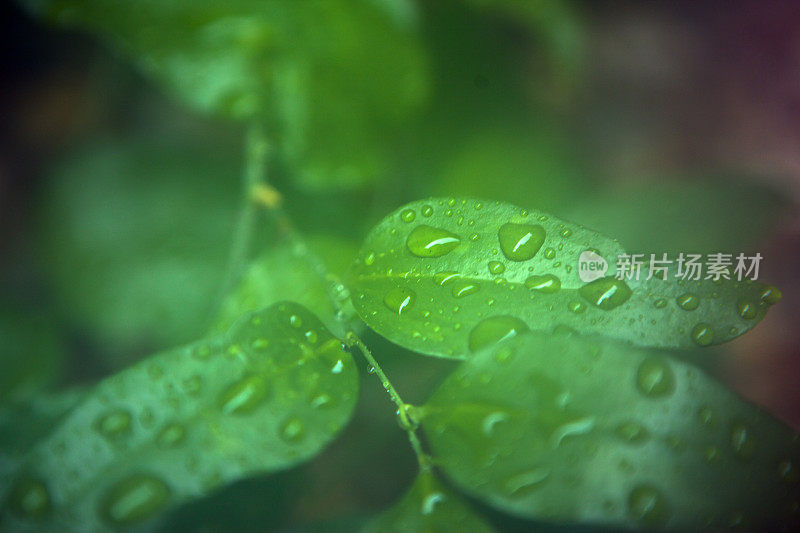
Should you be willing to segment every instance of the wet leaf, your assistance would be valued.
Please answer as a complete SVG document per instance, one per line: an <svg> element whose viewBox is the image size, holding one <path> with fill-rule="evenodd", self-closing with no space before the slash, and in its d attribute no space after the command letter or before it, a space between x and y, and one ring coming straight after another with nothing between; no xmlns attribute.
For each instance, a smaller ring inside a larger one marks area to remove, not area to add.
<svg viewBox="0 0 800 533"><path fill-rule="evenodd" d="M695 530L706 525L718 530L736 524L754 530L800 523L797 505L800 444L796 433L692 367L655 352L604 339L529 333L476 355L447 378L422 409L422 425L438 464L458 486L501 510L535 519L607 524L615 526Z"/></svg>
<svg viewBox="0 0 800 533"><path fill-rule="evenodd" d="M664 281L643 267L639 279L615 280L617 258L625 252L616 241L586 228L535 210L526 210L506 203L461 199L429 199L407 204L384 219L370 232L348 277L356 311L371 328L401 346L426 354L462 359L486 346L529 330L550 332L567 328L583 333L596 333L646 346L688 348L725 342L751 329L780 297L777 289L754 282L727 280L683 281L669 273ZM604 260L609 270L590 281L582 281L578 261L582 255L598 265Z"/></svg>
<svg viewBox="0 0 800 533"><path fill-rule="evenodd" d="M344 288L334 294L329 293L329 285L336 284L323 272L317 272L306 258L286 243L270 249L252 263L233 292L224 303L217 321L216 331L225 331L244 313L284 300L298 303L310 309L320 318L327 328L342 338L346 332L346 323L356 317L348 298L348 294ZM329 239L315 239L312 252L326 257L329 253L327 249L348 248L345 243L333 242ZM333 298L348 312L341 317L338 313L339 308L334 303ZM320 248L326 253L318 254Z"/></svg>
<svg viewBox="0 0 800 533"><path fill-rule="evenodd" d="M454 531L469 532L490 532L494 530L476 514L456 495L445 487L429 472L422 472L418 476L413 485L401 500L365 528L365 532L374 533L394 532L413 533L433 533Z"/></svg>
<svg viewBox="0 0 800 533"><path fill-rule="evenodd" d="M169 506L201 496L242 477L289 468L314 456L337 435L351 415L358 392L357 374L351 357L313 314L297 304L281 303L243 317L226 335L156 355L100 383L45 440L32 450L6 498L10 513L19 518L62 528L109 528L147 521Z"/></svg>

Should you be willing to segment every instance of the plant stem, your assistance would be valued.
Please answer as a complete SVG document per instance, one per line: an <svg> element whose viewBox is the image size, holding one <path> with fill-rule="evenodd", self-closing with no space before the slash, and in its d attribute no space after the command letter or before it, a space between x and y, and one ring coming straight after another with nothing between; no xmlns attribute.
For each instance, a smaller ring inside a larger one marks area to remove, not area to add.
<svg viewBox="0 0 800 533"><path fill-rule="evenodd" d="M407 420L409 415L408 412L411 405L404 402L399 394L364 342L358 336L355 332L351 331L347 333L345 340L348 346L357 348L365 358L370 366L370 371L376 373L380 380L384 388L397 407L397 413L401 421L406 420L401 425L407 432L409 440L417 458L420 468L423 472L431 469L431 457L423 450L421 442L416 432L416 422Z"/></svg>
<svg viewBox="0 0 800 533"><path fill-rule="evenodd" d="M258 123L252 125L247 135L245 153L245 166L242 184L242 196L240 213L234 231L225 280L222 287L222 296L218 301L223 301L233 287L246 263L254 229L258 205L254 200L254 192L267 183L267 166L269 151L269 144L263 126Z"/></svg>
<svg viewBox="0 0 800 533"><path fill-rule="evenodd" d="M337 318L346 330L345 341L349 347L358 349L378 376L383 386L396 406L401 426L405 429L422 471L430 471L432 463L431 457L424 450L415 429L417 424L413 412L413 406L404 402L368 348L348 323L344 303L349 297L349 293L337 276L330 273L320 259L309 249L301 235L281 207L281 195L268 184L266 172L269 144L266 133L261 125L254 125L248 135L246 153L247 160L244 179L244 205L236 231L231 255L226 293L230 290L246 260L258 207L264 208L275 223L280 235L288 241L294 254L306 261L325 283L327 294L337 310Z"/></svg>

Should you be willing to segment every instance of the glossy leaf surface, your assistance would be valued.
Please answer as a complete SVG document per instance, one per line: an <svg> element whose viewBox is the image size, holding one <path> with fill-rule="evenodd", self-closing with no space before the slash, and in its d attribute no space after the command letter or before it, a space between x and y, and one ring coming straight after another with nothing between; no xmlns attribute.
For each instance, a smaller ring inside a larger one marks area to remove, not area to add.
<svg viewBox="0 0 800 533"><path fill-rule="evenodd" d="M664 280L648 276L648 268L642 268L639 279L615 280L617 258L625 252L617 242L594 231L535 210L526 210L506 203L461 199L429 199L408 204L385 218L369 233L348 277L356 310L369 326L392 341L417 352L461 359L492 343L529 330L550 332L566 327L582 333L597 333L646 346L683 348L723 343L753 327L779 297L777 290L755 282L677 280L671 272ZM604 276L585 283L579 274L579 258L586 253L609 266Z"/></svg>
<svg viewBox="0 0 800 533"><path fill-rule="evenodd" d="M695 529L705 526L719 528L740 524L750 529L798 523L797 505L800 450L797 433L740 398L696 369L659 354L611 340L530 333L478 354L449 376L421 410L423 427L439 465L457 485L501 510L542 520L599 523L630 527Z"/></svg>
<svg viewBox="0 0 800 533"><path fill-rule="evenodd" d="M59 528L118 527L147 521L171 505L207 494L213 489L243 477L289 468L317 454L342 428L351 415L358 391L357 373L351 357L313 314L297 304L281 303L244 317L224 336L154 356L100 383L43 442L33 449L6 499L11 515L40 524L57 524Z"/></svg>

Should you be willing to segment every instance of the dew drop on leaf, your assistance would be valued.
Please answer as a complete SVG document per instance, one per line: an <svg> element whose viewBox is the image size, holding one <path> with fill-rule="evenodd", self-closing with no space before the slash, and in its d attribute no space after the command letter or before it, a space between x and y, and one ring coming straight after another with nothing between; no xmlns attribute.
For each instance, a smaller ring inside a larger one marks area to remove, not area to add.
<svg viewBox="0 0 800 533"><path fill-rule="evenodd" d="M47 489L43 483L37 479L29 478L23 478L15 483L10 492L7 504L10 511L21 518L34 520L43 518L51 511L51 501L49 493Z"/></svg>
<svg viewBox="0 0 800 533"><path fill-rule="evenodd" d="M413 229L409 235L406 242L409 251L415 256L425 258L434 258L444 256L459 245L460 239L457 235L445 230L426 225L420 225Z"/></svg>
<svg viewBox="0 0 800 533"><path fill-rule="evenodd" d="M651 486L647 485L640 485L632 490L628 499L628 505L629 513L636 519L650 525L655 525L663 523L667 517L667 506L663 496L658 490Z"/></svg>
<svg viewBox="0 0 800 533"><path fill-rule="evenodd" d="M781 300L782 296L782 292L776 287L769 285L767 285L763 290L761 294L761 301L769 305L773 305L777 303Z"/></svg>
<svg viewBox="0 0 800 533"><path fill-rule="evenodd" d="M605 310L611 310L625 303L631 297L632 292L628 285L622 280L617 279L613 277L603 277L590 282L580 288L579 293L586 301L599 308Z"/></svg>
<svg viewBox="0 0 800 533"><path fill-rule="evenodd" d="M401 219L405 222L409 223L414 221L416 217L416 213L414 210L410 209L406 209L401 212Z"/></svg>
<svg viewBox="0 0 800 533"><path fill-rule="evenodd" d="M694 295L689 293L685 293L677 297L676 300L677 303L680 308L687 311L692 311L698 308L700 302L698 297Z"/></svg>
<svg viewBox="0 0 800 533"><path fill-rule="evenodd" d="M384 297L383 301L387 308L398 315L401 315L414 305L416 298L416 294L411 289L401 288L395 288L388 292Z"/></svg>
<svg viewBox="0 0 800 533"><path fill-rule="evenodd" d="M505 267L502 262L498 261L490 261L488 264L488 269L491 274L496 275L502 274L505 270Z"/></svg>
<svg viewBox="0 0 800 533"><path fill-rule="evenodd" d="M629 443L642 443L648 439L648 432L644 427L637 423L633 422L630 422L619 425L616 429L616 434L623 440Z"/></svg>
<svg viewBox="0 0 800 533"><path fill-rule="evenodd" d="M115 484L106 495L100 506L100 513L108 523L121 526L128 525L147 519L166 507L170 498L170 489L162 480L149 474L136 474Z"/></svg>
<svg viewBox="0 0 800 533"><path fill-rule="evenodd" d="M470 332L468 343L470 351L475 352L483 348L514 337L524 332L529 331L527 324L518 318L506 315L501 315L485 319L476 325Z"/></svg>
<svg viewBox="0 0 800 533"><path fill-rule="evenodd" d="M295 443L300 441L303 437L305 433L305 427L302 421L298 418L291 418L284 422L280 429L280 435L283 440L290 443Z"/></svg>
<svg viewBox="0 0 800 533"><path fill-rule="evenodd" d="M538 225L506 223L501 226L498 232L498 237L501 249L503 253L509 260L518 262L528 260L534 257L543 244L545 237L545 231L543 227Z"/></svg>
<svg viewBox="0 0 800 533"><path fill-rule="evenodd" d="M738 422L733 424L731 431L731 446L735 455L741 459L751 459L755 453L755 443L752 436L752 432L745 423Z"/></svg>
<svg viewBox="0 0 800 533"><path fill-rule="evenodd" d="M549 294L557 292L561 287L561 282L559 278L552 274L545 274L541 275L536 275L528 277L524 283L527 288L540 293Z"/></svg>
<svg viewBox="0 0 800 533"><path fill-rule="evenodd" d="M757 314L757 310L755 305L749 301L741 299L737 301L737 308L738 314L742 319L749 320L755 318Z"/></svg>
<svg viewBox="0 0 800 533"><path fill-rule="evenodd" d="M538 467L511 476L504 483L506 490L513 496L522 496L526 495L531 491L540 488L550 475L550 470L544 467Z"/></svg>
<svg viewBox="0 0 800 533"><path fill-rule="evenodd" d="M460 280L452 286L452 296L455 298L460 298L476 293L479 289L478 285L468 281Z"/></svg>
<svg viewBox="0 0 800 533"><path fill-rule="evenodd" d="M655 300L653 304L655 308L659 309L663 309L667 304L667 300L663 298L659 298Z"/></svg>
<svg viewBox="0 0 800 533"><path fill-rule="evenodd" d="M251 412L257 408L262 401L266 399L269 390L265 379L261 376L254 375L245 378L227 388L220 396L219 403L222 412L226 414L246 414Z"/></svg>
<svg viewBox="0 0 800 533"><path fill-rule="evenodd" d="M671 394L675 389L675 378L671 368L662 361L656 358L651 357L644 360L639 367L637 373L637 389L644 395L648 397L661 397Z"/></svg>
<svg viewBox="0 0 800 533"><path fill-rule="evenodd" d="M101 416L96 421L94 426L99 433L105 437L111 439L118 439L130 433L132 419L129 412L122 410L118 410Z"/></svg>
<svg viewBox="0 0 800 533"><path fill-rule="evenodd" d="M156 440L158 445L163 448L168 448L173 447L179 444L184 440L186 432L185 428L179 424L169 424L162 429L159 433Z"/></svg>
<svg viewBox="0 0 800 533"><path fill-rule="evenodd" d="M708 323L698 323L693 329L691 335L693 341L700 346L708 346L713 342L714 336L713 328Z"/></svg>

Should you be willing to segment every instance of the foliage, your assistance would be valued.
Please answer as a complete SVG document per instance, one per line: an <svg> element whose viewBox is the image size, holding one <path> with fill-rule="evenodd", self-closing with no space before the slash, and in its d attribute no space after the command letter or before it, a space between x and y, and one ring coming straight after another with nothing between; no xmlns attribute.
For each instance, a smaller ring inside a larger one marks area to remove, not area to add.
<svg viewBox="0 0 800 533"><path fill-rule="evenodd" d="M330 462L330 446L353 418L358 438L386 406L358 419L359 378L376 374L393 402L420 467L409 487L388 509L351 520L369 531L494 531L519 519L529 529L533 521L647 528L792 527L798 525L799 438L789 427L723 387L676 350L699 350L733 340L757 325L781 296L777 288L755 282L659 279L616 280L616 258L627 250L652 252L749 250L774 223L785 202L763 187L724 187L712 181L661 188L601 190L549 102L575 89L583 53L583 30L573 5L563 1L479 0L196 1L24 0L30 11L44 20L96 33L190 110L252 128L244 165L230 152L225 134L173 143L158 120L127 137L84 143L50 166L37 213L40 259L56 312L53 321L9 313L0 316L4 344L0 417L2 529L67 530L194 528L220 505L270 498L259 509L279 508L289 497L270 481L281 470ZM63 372L62 340L74 349L77 337L109 376L90 386L51 391L54 380L74 384ZM433 363L443 379L419 406L405 402L373 354L370 345L386 348L377 358L409 364L409 381L424 382ZM578 257L589 250L611 265L603 277L585 283L577 272ZM541 100L530 101L530 79L520 76L531 56L544 63ZM334 516L338 500L329 494L314 505ZM368 363L359 377L353 351L361 352ZM234 178L244 166L244 191L238 197ZM130 355L151 349L156 354L138 360ZM56 320L72 334L61 339ZM413 359L410 351L437 357Z"/></svg>

